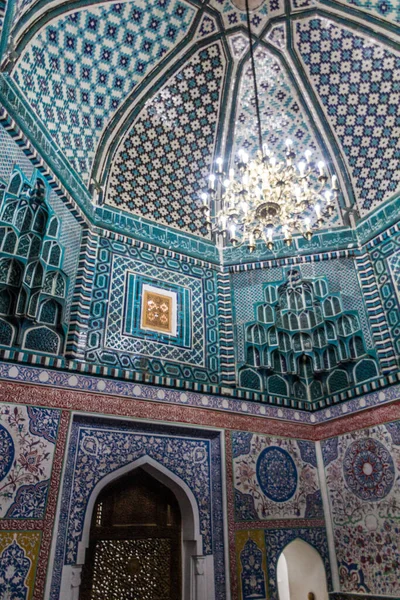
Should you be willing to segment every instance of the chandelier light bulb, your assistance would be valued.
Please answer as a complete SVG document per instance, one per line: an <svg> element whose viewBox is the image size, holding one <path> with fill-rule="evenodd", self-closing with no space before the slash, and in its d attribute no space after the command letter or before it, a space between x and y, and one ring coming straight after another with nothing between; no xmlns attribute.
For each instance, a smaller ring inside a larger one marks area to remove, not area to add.
<svg viewBox="0 0 400 600"><path fill-rule="evenodd" d="M249 1L246 0L248 36L253 84L253 93L247 97L248 105L255 109L258 142L256 148L251 148L251 160L245 149L240 148L238 152L236 173L230 168L228 181L222 170L227 161L220 157L216 160L217 180L210 177L210 186L208 190L208 200L214 202L216 209L211 217L210 207L205 200L204 218L212 233L226 235L226 228L230 233L230 240L233 246L246 246L251 253L256 249L257 240L262 239L267 248L272 249L276 238L283 235L283 242L290 247L295 232L302 234L306 240L311 240L313 231L321 227L326 217L332 215L337 204L338 192L338 184L336 176L331 177L332 189L327 193L328 173L325 165L321 160L317 165L311 159L313 152L310 148L304 151L303 158L296 167L294 163L296 155L296 140L286 139L276 139L281 150L283 140L287 151L281 152L275 157L272 150L263 142L263 131L261 116L268 121L268 130L289 128L290 120L283 114L277 116L276 125L272 126L271 109L260 102L258 94L257 77L249 12ZM270 85L275 85L277 77L281 77L281 70L274 67Z"/></svg>
<svg viewBox="0 0 400 600"><path fill-rule="evenodd" d="M230 242L233 244L237 243L236 242L236 227L234 223L233 222L230 226Z"/></svg>
<svg viewBox="0 0 400 600"><path fill-rule="evenodd" d="M301 177L303 177L305 173L306 165L307 164L303 161L301 161L298 165L299 172Z"/></svg>
<svg viewBox="0 0 400 600"><path fill-rule="evenodd" d="M203 193L201 197L203 202L204 207L205 206L208 206L208 197L206 193Z"/></svg>
<svg viewBox="0 0 400 600"><path fill-rule="evenodd" d="M209 176L210 188L210 189L214 189L215 181L215 176L216 175L212 174Z"/></svg>
<svg viewBox="0 0 400 600"><path fill-rule="evenodd" d="M249 205L245 202L243 202L245 201L241 202L240 207L244 214L246 215L249 209Z"/></svg>

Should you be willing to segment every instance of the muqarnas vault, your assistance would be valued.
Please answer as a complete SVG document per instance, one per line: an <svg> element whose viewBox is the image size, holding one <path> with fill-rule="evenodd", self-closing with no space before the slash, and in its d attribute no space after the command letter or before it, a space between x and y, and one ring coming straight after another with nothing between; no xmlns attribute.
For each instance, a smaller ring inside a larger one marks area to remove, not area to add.
<svg viewBox="0 0 400 600"><path fill-rule="evenodd" d="M15 169L8 183L0 182L0 345L8 347L13 346L28 350L56 354L62 353L66 332L66 326L62 321L68 282L68 278L62 269L63 249L58 240L60 226L59 221L47 202L48 188L43 179L35 174L29 182L19 170Z"/></svg>
<svg viewBox="0 0 400 600"><path fill-rule="evenodd" d="M272 395L295 398L300 400L313 401L379 376L375 352L367 351L357 311L344 311L340 293L330 294L327 278L323 277L313 280L303 279L298 269L289 269L285 280L264 286L264 302L255 304L255 321L245 324L245 352L246 360L239 373L239 385L253 390L266 391Z"/></svg>

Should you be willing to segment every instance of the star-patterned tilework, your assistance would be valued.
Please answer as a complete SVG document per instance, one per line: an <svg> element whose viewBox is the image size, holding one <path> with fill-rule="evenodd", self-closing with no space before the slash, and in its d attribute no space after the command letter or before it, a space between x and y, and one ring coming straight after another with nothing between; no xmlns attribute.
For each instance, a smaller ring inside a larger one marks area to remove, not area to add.
<svg viewBox="0 0 400 600"><path fill-rule="evenodd" d="M339 27L329 21L318 18L307 18L296 25L297 47L309 78L324 108L327 119L340 142L351 173L360 215L364 215L394 194L399 189L400 173L399 167L400 149L400 56L369 39L343 27Z"/></svg>
<svg viewBox="0 0 400 600"><path fill-rule="evenodd" d="M336 0L339 2L346 5L350 5L358 10L365 11L385 21L391 22L396 24L400 23L400 0Z"/></svg>
<svg viewBox="0 0 400 600"><path fill-rule="evenodd" d="M196 33L195 39L202 39L207 36L211 35L217 32L219 29L216 19L208 14L204 14L202 17Z"/></svg>
<svg viewBox="0 0 400 600"><path fill-rule="evenodd" d="M284 13L284 4L283 0L265 0L260 6L259 8L251 12L251 21L252 31L255 33L259 33L263 28L271 17L279 16ZM237 8L232 0L210 0L210 6L220 11L224 22L224 26L227 30L232 27L236 27L241 25L247 29L246 12Z"/></svg>
<svg viewBox="0 0 400 600"><path fill-rule="evenodd" d="M204 179L209 172L218 117L220 96L224 72L224 60L220 43L215 43L197 52L174 77L170 79L156 96L147 103L118 148L111 166L106 197L108 204L194 234L208 235L202 218L199 195L206 185Z"/></svg>
<svg viewBox="0 0 400 600"><path fill-rule="evenodd" d="M285 25L281 24L273 27L265 36L265 40L272 44L280 50L285 49L286 45L286 32Z"/></svg>
<svg viewBox="0 0 400 600"><path fill-rule="evenodd" d="M229 39L229 43L232 55L234 59L239 60L243 57L245 53L248 49L248 40L243 33L240 33L232 35L227 39Z"/></svg>
<svg viewBox="0 0 400 600"><path fill-rule="evenodd" d="M80 11L54 20L37 34L28 45L19 60L13 74L16 81L24 92L37 114L42 120L76 171L87 181L99 138L109 120L124 99L151 70L186 34L195 14L194 9L181 0L158 0L149 4L142 0L103 6Z"/></svg>
<svg viewBox="0 0 400 600"><path fill-rule="evenodd" d="M324 157L317 144L313 131L297 96L286 74L277 60L265 50L259 49L256 53L256 70L263 135L263 140L280 160L284 160L286 151L285 140L291 138L296 148L297 156L304 155L305 150L309 149L313 150L312 160L316 162L323 160L327 161L328 157ZM244 68L238 99L238 109L236 115L234 156L241 147L246 149L250 154L258 150L257 124L251 67L249 61ZM340 216L336 212L329 224L341 225ZM272 80L278 84L271 84Z"/></svg>

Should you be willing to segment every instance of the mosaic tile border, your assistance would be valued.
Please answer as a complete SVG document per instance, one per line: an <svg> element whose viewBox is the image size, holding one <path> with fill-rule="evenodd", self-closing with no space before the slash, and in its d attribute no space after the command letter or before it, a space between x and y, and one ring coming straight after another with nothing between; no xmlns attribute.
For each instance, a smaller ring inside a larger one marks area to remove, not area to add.
<svg viewBox="0 0 400 600"><path fill-rule="evenodd" d="M76 446L82 430L88 430L92 429L120 433L151 435L157 434L162 437L182 439L186 438L191 441L202 440L209 441L209 453L208 482L211 486L212 506L212 513L210 517L213 538L212 553L214 557L216 600L222 600L225 596L225 570L223 513L222 472L221 432L194 428L189 430L170 425L154 424L129 423L115 419L100 418L96 419L77 416L73 421L67 445L66 467L60 512L63 516L58 523L57 537L51 583L50 598L56 600L61 582L61 572L63 564L70 564L67 554L65 542L68 538L68 521L71 485L75 476L76 452ZM163 460L157 460L161 465ZM73 524L74 531L77 524Z"/></svg>
<svg viewBox="0 0 400 600"><path fill-rule="evenodd" d="M274 406L216 395L209 395L187 390L183 391L165 388L156 385L116 380L76 373L70 373L63 371L58 371L48 368L44 365L39 367L17 365L10 363L0 362L0 380L7 382L13 382L35 384L44 388L58 388L92 393L103 397L116 396L121 399L127 398L148 401L158 403L204 409L231 414L290 422L300 425L315 425L322 424L369 409L395 402L400 399L400 384L395 384L389 387L349 401L341 405L332 406L314 413L282 407Z"/></svg>

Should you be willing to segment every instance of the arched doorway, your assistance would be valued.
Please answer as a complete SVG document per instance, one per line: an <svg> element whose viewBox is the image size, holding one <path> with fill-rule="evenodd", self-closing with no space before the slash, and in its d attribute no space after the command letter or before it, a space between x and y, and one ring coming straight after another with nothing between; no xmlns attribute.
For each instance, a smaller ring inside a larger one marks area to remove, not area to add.
<svg viewBox="0 0 400 600"><path fill-rule="evenodd" d="M306 600L310 592L314 594L315 600L328 600L328 592L325 568L322 558L315 548L301 539L297 538L285 547L280 556L277 565L277 583L279 596L279 600Z"/></svg>
<svg viewBox="0 0 400 600"><path fill-rule="evenodd" d="M181 564L182 532L181 512L177 499L171 490L142 469L139 468L106 486L97 497L92 515L89 541L80 589L80 600L121 600L182 600Z"/></svg>

